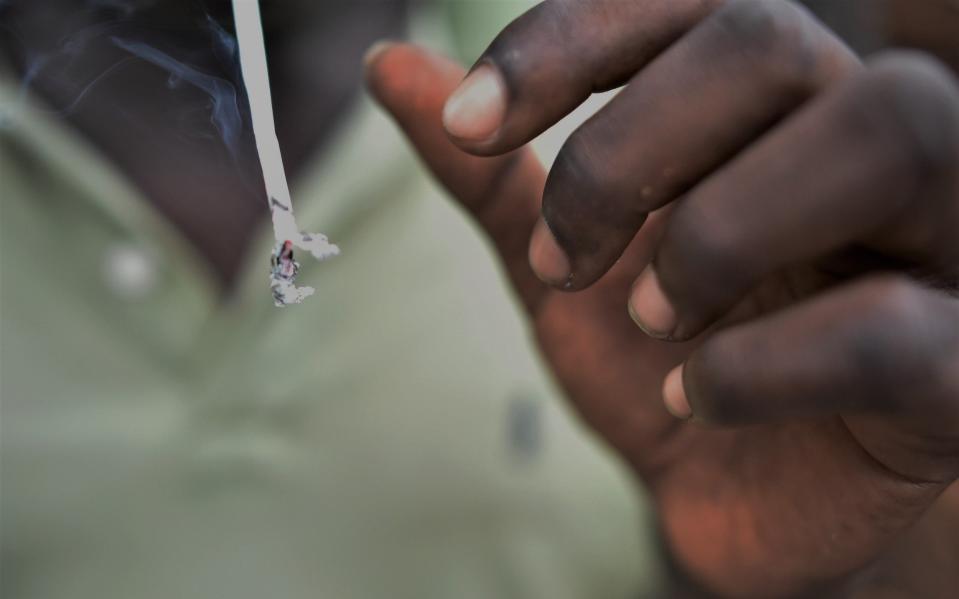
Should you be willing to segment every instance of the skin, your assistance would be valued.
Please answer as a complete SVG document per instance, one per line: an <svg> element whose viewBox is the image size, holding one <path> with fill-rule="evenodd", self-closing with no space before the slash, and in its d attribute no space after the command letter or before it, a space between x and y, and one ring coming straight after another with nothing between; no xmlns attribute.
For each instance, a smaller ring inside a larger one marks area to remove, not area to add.
<svg viewBox="0 0 959 599"><path fill-rule="evenodd" d="M543 353L580 414L617 450L656 500L663 539L677 565L698 593L734 597L950 597L959 585L959 352L959 87L953 74L930 53L892 51L863 63L807 12L784 0L637 2L548 0L513 22L493 42L462 85L470 87L483 72L478 101L456 91L466 73L453 62L410 45L378 46L367 58L368 87L409 137L427 165L488 233L528 313ZM570 137L548 174L525 145L594 92L627 83L622 93ZM562 30L564 44L549 43Z"/></svg>

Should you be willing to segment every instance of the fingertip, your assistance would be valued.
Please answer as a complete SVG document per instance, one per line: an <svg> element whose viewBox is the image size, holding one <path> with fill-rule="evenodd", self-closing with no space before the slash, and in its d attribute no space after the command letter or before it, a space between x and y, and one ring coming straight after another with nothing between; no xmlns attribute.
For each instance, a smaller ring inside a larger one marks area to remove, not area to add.
<svg viewBox="0 0 959 599"><path fill-rule="evenodd" d="M677 325L677 313L663 291L655 268L650 264L643 271L637 279L630 293L629 302L629 312L636 324L648 335L653 338L667 340L672 339Z"/></svg>
<svg viewBox="0 0 959 599"><path fill-rule="evenodd" d="M443 109L443 125L448 134L456 140L475 143L488 141L494 137L500 128L505 117L507 105L506 86L497 68L491 64L484 63L473 70L449 97Z"/></svg>
<svg viewBox="0 0 959 599"><path fill-rule="evenodd" d="M380 104L384 104L383 91L383 70L382 66L383 58L393 49L397 46L397 43L389 40L379 40L371 45L364 54L362 61L365 81L367 89L371 92L371 96Z"/></svg>
<svg viewBox="0 0 959 599"><path fill-rule="evenodd" d="M396 42L389 40L379 40L371 45L364 54L363 59L364 68L369 72L379 58L387 51L396 45Z"/></svg>
<svg viewBox="0 0 959 599"><path fill-rule="evenodd" d="M571 269L569 260L565 252L559 245L544 219L540 218L534 228L529 248L529 263L534 272L541 281L554 287L563 288L568 287L571 276Z"/></svg>
<svg viewBox="0 0 959 599"><path fill-rule="evenodd" d="M463 68L453 60L422 47L402 41L380 40L368 49L364 58L364 67L367 87L374 99L405 126L408 119L417 119L427 113L439 125L439 112L450 93L463 76Z"/></svg>
<svg viewBox="0 0 959 599"><path fill-rule="evenodd" d="M683 372L684 366L681 364L668 373L664 380L662 392L664 403L666 408L674 417L686 420L692 418L692 410L685 391L683 381Z"/></svg>

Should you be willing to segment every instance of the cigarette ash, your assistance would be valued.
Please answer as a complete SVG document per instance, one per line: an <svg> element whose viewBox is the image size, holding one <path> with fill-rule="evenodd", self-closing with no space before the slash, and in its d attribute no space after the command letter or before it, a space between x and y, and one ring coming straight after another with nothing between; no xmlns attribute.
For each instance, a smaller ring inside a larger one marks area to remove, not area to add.
<svg viewBox="0 0 959 599"><path fill-rule="evenodd" d="M288 305L301 303L304 299L314 294L315 289L309 286L297 287L295 283L296 277L299 272L300 264L294 258L293 245L310 252L318 261L340 254L337 246L330 243L325 235L298 233L298 243L294 244L293 240L287 240L277 243L271 256L270 284L275 306L284 307Z"/></svg>
<svg viewBox="0 0 959 599"><path fill-rule="evenodd" d="M271 256L270 284L275 306L280 307L300 303L316 291L311 287L295 287L295 279L299 271L300 264L294 259L293 248L296 247L307 252L320 261L339 255L339 247L329 242L327 236L317 233L305 233L300 231L293 215L292 205L271 196L270 207L275 235L278 241Z"/></svg>
<svg viewBox="0 0 959 599"><path fill-rule="evenodd" d="M295 287L295 281L300 266L298 262L294 260L293 251L293 244L289 239L277 244L271 257L270 285L274 300L274 304L278 307L283 307L289 304L299 303L314 293L315 289L311 287Z"/></svg>

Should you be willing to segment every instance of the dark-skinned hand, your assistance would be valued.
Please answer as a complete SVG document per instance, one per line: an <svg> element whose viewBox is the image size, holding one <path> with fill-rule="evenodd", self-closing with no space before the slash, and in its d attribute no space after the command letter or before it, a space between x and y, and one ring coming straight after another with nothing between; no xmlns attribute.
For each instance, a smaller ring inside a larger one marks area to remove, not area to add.
<svg viewBox="0 0 959 599"><path fill-rule="evenodd" d="M929 55L894 51L864 63L806 11L785 0L589 0L548 0L516 20L497 37L467 76L457 64L407 44L381 45L368 55L367 74L371 91L400 125L431 170L486 230L531 318L543 353L581 416L623 456L656 500L664 540L679 567L706 591L726 596L954 596L959 560L959 508L954 483L959 472L959 89L953 74ZM624 85L619 94L568 139L548 175L525 144L595 93Z"/></svg>

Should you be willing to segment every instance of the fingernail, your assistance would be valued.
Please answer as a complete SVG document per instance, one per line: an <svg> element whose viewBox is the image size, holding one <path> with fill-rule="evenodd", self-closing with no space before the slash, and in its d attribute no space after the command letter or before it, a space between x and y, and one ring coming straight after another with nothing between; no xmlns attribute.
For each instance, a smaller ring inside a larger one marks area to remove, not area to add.
<svg viewBox="0 0 959 599"><path fill-rule="evenodd" d="M571 269L569 261L564 251L560 247L545 221L541 217L533 230L529 251L529 262L536 275L545 283L554 286L564 286L569 282Z"/></svg>
<svg viewBox="0 0 959 599"><path fill-rule="evenodd" d="M664 381L663 388L663 395L664 403L668 411L674 416L681 419L688 419L692 417L692 411L685 392L683 384L683 366L680 365L668 373Z"/></svg>
<svg viewBox="0 0 959 599"><path fill-rule="evenodd" d="M639 327L650 336L659 339L667 339L671 337L677 324L677 316L674 309L662 291L658 277L653 267L649 264L640 275L633 287L629 300L629 310L632 317Z"/></svg>
<svg viewBox="0 0 959 599"><path fill-rule="evenodd" d="M363 61L364 67L368 68L369 66L373 64L378 57L395 44L394 42L387 40L380 40L371 45L364 54Z"/></svg>
<svg viewBox="0 0 959 599"><path fill-rule="evenodd" d="M501 126L506 110L506 99L505 86L496 68L488 64L483 64L470 73L449 98L444 108L443 117L444 128L455 137L473 141L482 141L491 137Z"/></svg>

